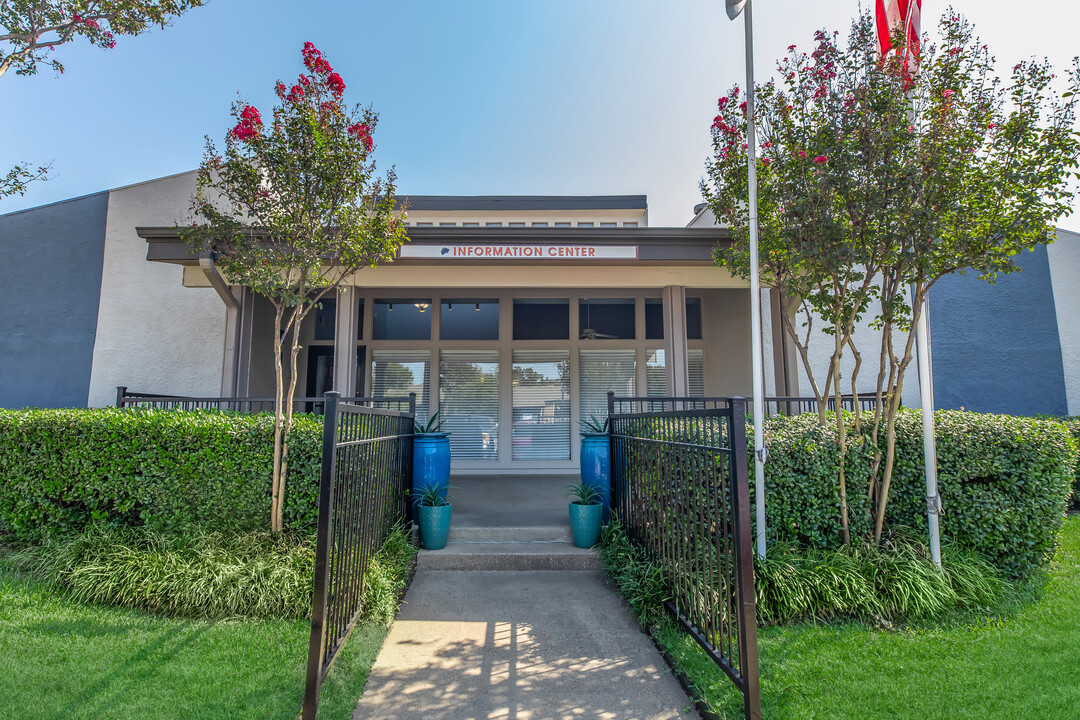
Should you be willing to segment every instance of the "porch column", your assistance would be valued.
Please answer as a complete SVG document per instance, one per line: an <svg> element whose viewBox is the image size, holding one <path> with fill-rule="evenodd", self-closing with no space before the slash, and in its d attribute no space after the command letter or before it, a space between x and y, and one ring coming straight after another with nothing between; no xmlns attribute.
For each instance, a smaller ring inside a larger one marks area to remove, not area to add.
<svg viewBox="0 0 1080 720"><path fill-rule="evenodd" d="M343 398L354 397L356 393L357 319L357 293L354 287L344 287L337 297L334 355L333 387Z"/></svg>
<svg viewBox="0 0 1080 720"><path fill-rule="evenodd" d="M239 306L237 321L236 352L236 368L234 384L230 391L223 390L223 396L250 397L250 379L254 316L255 296L250 289L235 285L232 289L233 294L237 299Z"/></svg>
<svg viewBox="0 0 1080 720"><path fill-rule="evenodd" d="M666 392L669 397L689 397L687 337L685 309L686 305L685 287L680 285L671 285L664 287L662 294L666 382Z"/></svg>
<svg viewBox="0 0 1080 720"><path fill-rule="evenodd" d="M786 312L786 298L781 297L779 291L774 288L770 290L770 306L772 322L772 346L775 376L775 396L800 396L797 352L792 341L784 329L783 324L782 314Z"/></svg>
<svg viewBox="0 0 1080 720"><path fill-rule="evenodd" d="M236 301L235 303L226 305L227 312L226 316L225 337L221 378L221 387L220 396L225 397L236 397L239 362L240 330L242 319L242 307L240 303L242 299L239 295L236 287L230 287L229 292Z"/></svg>

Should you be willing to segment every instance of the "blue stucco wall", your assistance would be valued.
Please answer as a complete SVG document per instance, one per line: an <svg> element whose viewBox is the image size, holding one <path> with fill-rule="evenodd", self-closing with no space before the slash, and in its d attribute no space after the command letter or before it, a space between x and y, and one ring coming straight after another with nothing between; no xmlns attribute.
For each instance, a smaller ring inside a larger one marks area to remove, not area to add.
<svg viewBox="0 0 1080 720"><path fill-rule="evenodd" d="M1040 413L1067 415L1067 406L1062 357L1046 247L1040 246L1033 252L1025 252L1018 259L1021 270L999 278L993 287L972 274L944 277L931 291L930 305L935 405L939 408L965 408L972 411L1029 415Z"/></svg>
<svg viewBox="0 0 1080 720"><path fill-rule="evenodd" d="M87 403L97 319L109 194L105 192L29 210L0 216L0 348L0 407L85 407Z"/></svg>

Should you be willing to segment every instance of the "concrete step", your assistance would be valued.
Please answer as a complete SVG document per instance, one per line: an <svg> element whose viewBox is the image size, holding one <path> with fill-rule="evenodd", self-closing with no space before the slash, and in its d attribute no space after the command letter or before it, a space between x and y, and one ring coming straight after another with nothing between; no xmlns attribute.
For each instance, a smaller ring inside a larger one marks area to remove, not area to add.
<svg viewBox="0 0 1080 720"><path fill-rule="evenodd" d="M572 534L568 524L539 526L495 526L491 527L475 526L462 526L451 524L449 541L455 543L531 543L572 542Z"/></svg>
<svg viewBox="0 0 1080 720"><path fill-rule="evenodd" d="M421 549L418 559L418 570L478 570L501 571L537 570L595 570L601 568L595 549L579 549L569 542L449 542L444 549L434 551Z"/></svg>

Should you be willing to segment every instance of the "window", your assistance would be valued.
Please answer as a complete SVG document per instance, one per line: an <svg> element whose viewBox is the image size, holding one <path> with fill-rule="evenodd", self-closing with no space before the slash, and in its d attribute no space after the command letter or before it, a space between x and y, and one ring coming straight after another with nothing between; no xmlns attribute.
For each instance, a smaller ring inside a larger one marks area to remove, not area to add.
<svg viewBox="0 0 1080 720"><path fill-rule="evenodd" d="M431 222L417 222L415 227L433 227L433 223Z"/></svg>
<svg viewBox="0 0 1080 720"><path fill-rule="evenodd" d="M704 368L703 349L688 349L688 358L689 392L692 397L705 397Z"/></svg>
<svg viewBox="0 0 1080 720"><path fill-rule="evenodd" d="M315 317L314 340L333 340L335 336L336 314L336 309L337 301L336 297L324 297L319 303L315 311Z"/></svg>
<svg viewBox="0 0 1080 720"><path fill-rule="evenodd" d="M569 222L555 222L553 227L562 228L566 228L571 227L572 224Z"/></svg>
<svg viewBox="0 0 1080 720"><path fill-rule="evenodd" d="M463 222L462 225L464 227L470 227L474 228L479 227L479 222Z"/></svg>
<svg viewBox="0 0 1080 720"><path fill-rule="evenodd" d="M638 227L638 222L624 222L622 227Z"/></svg>
<svg viewBox="0 0 1080 720"><path fill-rule="evenodd" d="M687 338L691 340L697 340L702 339L702 304L700 298L687 298L686 303L686 318Z"/></svg>
<svg viewBox="0 0 1080 720"><path fill-rule="evenodd" d="M547 222L532 222L530 227L548 227L549 223Z"/></svg>
<svg viewBox="0 0 1080 720"><path fill-rule="evenodd" d="M499 368L498 351L447 351L440 353L440 417L442 421L442 430L450 433L451 457L460 460L498 460Z"/></svg>
<svg viewBox="0 0 1080 720"><path fill-rule="evenodd" d="M509 222L508 225L510 227L524 227L527 225L523 222Z"/></svg>
<svg viewBox="0 0 1080 720"><path fill-rule="evenodd" d="M569 383L569 351L515 351L513 355L512 378L513 429L512 440L512 460L570 460Z"/></svg>
<svg viewBox="0 0 1080 720"><path fill-rule="evenodd" d="M465 298L463 299L444 299L441 304L440 325L440 335L442 340L499 340L499 302L495 299L485 299Z"/></svg>
<svg viewBox="0 0 1080 720"><path fill-rule="evenodd" d="M601 222L600 225L601 228L613 228L617 227L617 223L613 222Z"/></svg>
<svg viewBox="0 0 1080 720"><path fill-rule="evenodd" d="M635 339L635 302L633 298L625 299L594 299L582 298L579 302L579 329L581 339L598 340L621 339Z"/></svg>
<svg viewBox="0 0 1080 720"><path fill-rule="evenodd" d="M454 227L458 226L456 222L440 222L439 225L441 227Z"/></svg>
<svg viewBox="0 0 1080 720"><path fill-rule="evenodd" d="M425 422L429 416L430 398L430 352L423 351L374 350L372 354L372 368L371 395L381 397L405 397L411 392L416 392L416 418Z"/></svg>
<svg viewBox="0 0 1080 720"><path fill-rule="evenodd" d="M594 227L594 223L592 222L578 222L576 227L583 228L590 228Z"/></svg>
<svg viewBox="0 0 1080 720"><path fill-rule="evenodd" d="M626 350L580 350L579 376L581 419L587 419L594 415L599 418L607 417L607 393L612 390L616 396L636 396L636 351L632 349Z"/></svg>
<svg viewBox="0 0 1080 720"><path fill-rule="evenodd" d="M513 299L513 340L569 340L569 299Z"/></svg>
<svg viewBox="0 0 1080 720"><path fill-rule="evenodd" d="M430 310L431 298L421 299L376 299L373 308L373 340L430 340L430 329L432 312Z"/></svg>
<svg viewBox="0 0 1080 720"><path fill-rule="evenodd" d="M646 351L646 395L650 397L667 397L665 351L661 349ZM690 348L687 356L688 368L688 394L692 397L705 397L703 350Z"/></svg>
<svg viewBox="0 0 1080 720"><path fill-rule="evenodd" d="M664 339L664 324L662 299L657 298L646 298L645 306L646 339ZM702 311L701 298L686 298L686 304L685 317L688 340L702 340Z"/></svg>
<svg viewBox="0 0 1080 720"><path fill-rule="evenodd" d="M487 227L500 227L504 226L502 222L486 222L485 225Z"/></svg>

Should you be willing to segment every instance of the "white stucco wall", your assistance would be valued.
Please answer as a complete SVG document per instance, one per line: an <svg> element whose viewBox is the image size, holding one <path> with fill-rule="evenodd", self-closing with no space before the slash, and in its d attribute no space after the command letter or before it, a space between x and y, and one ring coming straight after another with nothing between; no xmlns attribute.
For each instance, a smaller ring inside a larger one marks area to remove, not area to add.
<svg viewBox="0 0 1080 720"><path fill-rule="evenodd" d="M1058 228L1056 241L1047 247L1054 301L1062 355L1068 412L1072 415L1080 415L1080 275L1080 234Z"/></svg>
<svg viewBox="0 0 1080 720"><path fill-rule="evenodd" d="M147 244L136 232L136 226L172 226L185 220L194 186L194 171L110 191L100 298L88 401L90 407L114 404L117 385L127 385L131 391L189 395L216 396L220 394L225 327L225 306L212 288L183 288L181 266L146 261Z"/></svg>

